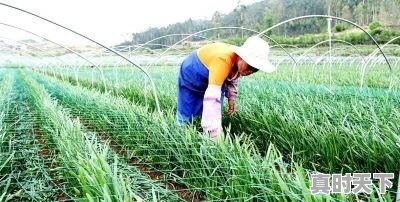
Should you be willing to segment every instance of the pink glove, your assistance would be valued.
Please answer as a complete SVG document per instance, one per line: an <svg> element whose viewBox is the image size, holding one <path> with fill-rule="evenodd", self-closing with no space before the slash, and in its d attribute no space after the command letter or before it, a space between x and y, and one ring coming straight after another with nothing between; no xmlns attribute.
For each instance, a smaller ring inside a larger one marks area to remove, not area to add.
<svg viewBox="0 0 400 202"><path fill-rule="evenodd" d="M203 103L203 109L202 116L201 125L204 131L209 133L211 138L215 139L223 132L222 128L221 119L221 86L215 85L210 84L205 92Z"/></svg>

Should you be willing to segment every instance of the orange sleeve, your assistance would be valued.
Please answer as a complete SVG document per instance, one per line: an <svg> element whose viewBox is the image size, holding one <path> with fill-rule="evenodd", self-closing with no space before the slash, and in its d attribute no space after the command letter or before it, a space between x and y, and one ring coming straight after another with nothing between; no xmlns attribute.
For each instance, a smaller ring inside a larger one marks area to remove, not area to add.
<svg viewBox="0 0 400 202"><path fill-rule="evenodd" d="M221 57L217 57L209 63L209 84L217 85L221 87L228 76L230 71L231 71L231 66L230 64L225 58Z"/></svg>

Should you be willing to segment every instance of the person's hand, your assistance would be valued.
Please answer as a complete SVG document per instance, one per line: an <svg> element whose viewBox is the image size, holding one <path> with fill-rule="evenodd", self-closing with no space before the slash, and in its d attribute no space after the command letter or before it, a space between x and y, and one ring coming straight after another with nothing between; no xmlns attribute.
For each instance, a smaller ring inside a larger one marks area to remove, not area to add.
<svg viewBox="0 0 400 202"><path fill-rule="evenodd" d="M209 138L214 141L218 140L219 139L224 136L224 134L222 128L218 128L218 129L210 131L207 131L206 134L208 134Z"/></svg>
<svg viewBox="0 0 400 202"><path fill-rule="evenodd" d="M237 110L235 102L235 100L228 100L228 104L229 106L227 111L228 115L229 115L231 116L235 114Z"/></svg>

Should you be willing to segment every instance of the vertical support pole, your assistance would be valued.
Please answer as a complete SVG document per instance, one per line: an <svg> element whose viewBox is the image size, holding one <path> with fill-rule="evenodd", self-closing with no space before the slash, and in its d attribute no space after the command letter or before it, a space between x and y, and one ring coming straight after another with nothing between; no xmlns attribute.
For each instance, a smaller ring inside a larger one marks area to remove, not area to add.
<svg viewBox="0 0 400 202"><path fill-rule="evenodd" d="M91 86L93 89L94 85L94 69L95 69L92 65L91 70Z"/></svg>
<svg viewBox="0 0 400 202"><path fill-rule="evenodd" d="M331 26L332 18L327 18L328 28L329 47L329 72L330 86L332 86L332 31Z"/></svg>
<svg viewBox="0 0 400 202"><path fill-rule="evenodd" d="M78 72L80 68L78 65L77 65L75 69L75 78L77 86L80 86L79 81L79 72Z"/></svg>

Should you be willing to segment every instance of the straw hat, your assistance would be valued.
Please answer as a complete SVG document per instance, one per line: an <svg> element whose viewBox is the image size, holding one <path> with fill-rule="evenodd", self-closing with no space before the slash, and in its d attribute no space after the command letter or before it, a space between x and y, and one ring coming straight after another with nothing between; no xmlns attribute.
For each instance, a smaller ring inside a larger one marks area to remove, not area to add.
<svg viewBox="0 0 400 202"><path fill-rule="evenodd" d="M269 61L269 47L268 43L259 37L257 36L252 36L247 39L242 46L235 48L234 52L238 55L247 63L253 67L258 69L264 72L270 73L275 71L276 67Z"/></svg>

